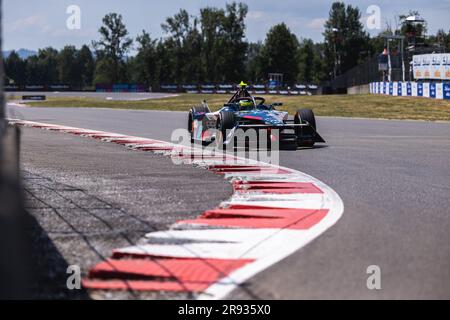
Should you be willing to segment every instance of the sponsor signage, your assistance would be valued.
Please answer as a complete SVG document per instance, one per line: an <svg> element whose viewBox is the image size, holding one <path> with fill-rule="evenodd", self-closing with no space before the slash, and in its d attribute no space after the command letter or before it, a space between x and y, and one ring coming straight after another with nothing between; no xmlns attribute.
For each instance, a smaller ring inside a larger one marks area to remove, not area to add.
<svg viewBox="0 0 450 320"><path fill-rule="evenodd" d="M426 82L422 84L423 89L423 93L422 96L425 97L430 97L430 83Z"/></svg>
<svg viewBox="0 0 450 320"><path fill-rule="evenodd" d="M402 96L406 96L408 95L407 90L407 83L405 82L404 81L401 85L402 90L401 94Z"/></svg>
<svg viewBox="0 0 450 320"><path fill-rule="evenodd" d="M412 85L412 95L413 97L417 97L418 93L418 84L415 82L413 82Z"/></svg>
<svg viewBox="0 0 450 320"><path fill-rule="evenodd" d="M443 95L443 83L436 83L436 97L434 98L438 99L442 99L444 98Z"/></svg>
<svg viewBox="0 0 450 320"><path fill-rule="evenodd" d="M394 82L392 83L372 83L370 86L370 90L375 94L386 94L393 96L423 97L437 99L450 99L450 82Z"/></svg>
<svg viewBox="0 0 450 320"><path fill-rule="evenodd" d="M414 55L412 61L414 78L417 80L450 80L450 53L445 53L441 54L430 54Z"/></svg>
<svg viewBox="0 0 450 320"><path fill-rule="evenodd" d="M430 83L429 86L429 97L432 98L436 98L436 83Z"/></svg>
<svg viewBox="0 0 450 320"><path fill-rule="evenodd" d="M444 82L443 85L443 98L445 99L449 99L450 101L450 82Z"/></svg>
<svg viewBox="0 0 450 320"><path fill-rule="evenodd" d="M419 97L423 97L423 83L417 83L417 96Z"/></svg>
<svg viewBox="0 0 450 320"><path fill-rule="evenodd" d="M46 96L44 95L24 95L23 97L22 95L22 100L27 101L42 101L46 100Z"/></svg>

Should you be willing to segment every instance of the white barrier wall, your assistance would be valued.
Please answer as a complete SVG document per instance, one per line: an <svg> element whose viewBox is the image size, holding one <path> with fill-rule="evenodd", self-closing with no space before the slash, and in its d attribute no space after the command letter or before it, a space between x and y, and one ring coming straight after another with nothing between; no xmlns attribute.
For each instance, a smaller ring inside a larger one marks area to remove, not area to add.
<svg viewBox="0 0 450 320"><path fill-rule="evenodd" d="M375 82L370 84L370 94L381 94L395 96L423 97L437 99L446 99L450 100L450 82L400 82Z"/></svg>

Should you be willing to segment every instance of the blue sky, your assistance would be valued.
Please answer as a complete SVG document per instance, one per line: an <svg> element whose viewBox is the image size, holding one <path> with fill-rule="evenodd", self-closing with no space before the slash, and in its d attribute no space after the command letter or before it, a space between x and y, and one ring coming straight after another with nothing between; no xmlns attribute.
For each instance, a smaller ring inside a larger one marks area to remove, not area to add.
<svg viewBox="0 0 450 320"><path fill-rule="evenodd" d="M79 46L99 37L97 31L101 23L101 19L106 13L113 12L121 13L130 33L133 37L143 29L149 31L154 38L163 36L160 26L166 17L175 14L181 8L185 8L192 14L197 14L200 8L207 6L217 6L222 7L229 1L219 0L167 0L163 1L143 0L43 0L36 1L23 0L3 0L4 50L24 48L33 50L48 46L60 48L67 44L72 44ZM303 1L299 0L248 0L249 11L247 19L247 38L251 41L263 40L270 26L284 21L299 38L311 38L316 41L322 41L323 23L327 17L332 1L318 0ZM358 6L365 17L367 8L371 5L378 5L381 10L381 22L383 27L388 22L395 25L395 16L401 13L407 12L411 9L419 10L423 17L428 20L430 33L434 33L440 28L450 31L450 0L399 0L395 1L381 0L355 0L343 2ZM66 10L69 5L78 5L81 9L81 30L69 30L66 26L67 15ZM377 34L375 29L371 34Z"/></svg>

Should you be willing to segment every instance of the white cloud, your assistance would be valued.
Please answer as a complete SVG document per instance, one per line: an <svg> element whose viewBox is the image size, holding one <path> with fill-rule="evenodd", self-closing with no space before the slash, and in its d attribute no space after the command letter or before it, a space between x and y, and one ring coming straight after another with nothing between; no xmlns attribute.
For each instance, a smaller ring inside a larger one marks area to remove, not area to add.
<svg viewBox="0 0 450 320"><path fill-rule="evenodd" d="M315 30L322 30L324 27L324 25L327 20L326 18L314 18L316 19L312 19L307 25L308 28Z"/></svg>
<svg viewBox="0 0 450 320"><path fill-rule="evenodd" d="M5 27L10 31L18 31L30 29L36 29L36 28L44 30L50 27L48 25L45 17L40 15L33 15L27 17L18 19L9 25Z"/></svg>
<svg viewBox="0 0 450 320"><path fill-rule="evenodd" d="M265 13L261 11L249 11L247 15L247 18L253 20L257 20L263 18L265 15Z"/></svg>

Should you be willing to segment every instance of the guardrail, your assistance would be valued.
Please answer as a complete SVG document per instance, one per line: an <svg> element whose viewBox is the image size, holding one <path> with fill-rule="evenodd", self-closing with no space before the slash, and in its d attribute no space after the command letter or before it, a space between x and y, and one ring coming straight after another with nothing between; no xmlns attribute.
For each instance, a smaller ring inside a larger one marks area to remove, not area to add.
<svg viewBox="0 0 450 320"><path fill-rule="evenodd" d="M439 99L443 99L450 100L450 82L371 82L370 85L370 94L380 94L394 96L424 97L428 98Z"/></svg>

